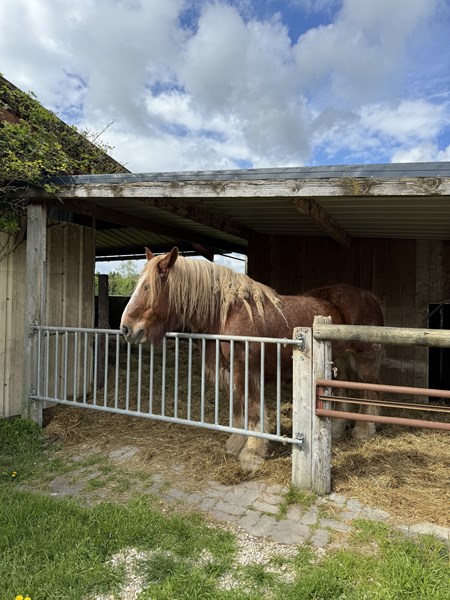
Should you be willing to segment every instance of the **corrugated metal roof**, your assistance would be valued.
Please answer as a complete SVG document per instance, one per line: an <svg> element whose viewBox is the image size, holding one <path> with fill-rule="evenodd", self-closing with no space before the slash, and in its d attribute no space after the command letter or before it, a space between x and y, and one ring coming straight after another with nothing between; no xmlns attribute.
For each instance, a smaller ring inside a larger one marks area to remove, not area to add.
<svg viewBox="0 0 450 600"><path fill-rule="evenodd" d="M144 244L157 251L166 250L175 244L188 249L190 241L226 250L245 251L250 233L281 236L325 236L329 234L323 226L308 215L298 211L293 202L296 198L312 199L337 226L353 237L450 239L450 162L368 165L339 165L335 166L163 173L98 175L85 175L62 179L61 198L80 200L155 224L155 231L142 231L135 227L99 231L97 235L97 253L113 254L115 249L141 249ZM221 216L237 228L242 227L244 234L221 226ZM185 207L212 216L211 220L193 217ZM170 206L164 206L158 199L170 199ZM216 186L210 184L215 181L224 183Z"/></svg>

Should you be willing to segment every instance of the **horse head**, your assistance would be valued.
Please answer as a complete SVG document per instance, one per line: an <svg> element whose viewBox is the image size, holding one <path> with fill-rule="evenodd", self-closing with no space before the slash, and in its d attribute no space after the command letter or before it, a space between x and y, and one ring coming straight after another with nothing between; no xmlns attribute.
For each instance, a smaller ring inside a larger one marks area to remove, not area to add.
<svg viewBox="0 0 450 600"><path fill-rule="evenodd" d="M169 272L177 260L179 252L175 246L171 252L163 256L154 256L149 249L145 248L147 261L134 291L122 315L120 328L129 343L139 344L144 343L160 343L166 332L173 327L174 323L170 313L170 307L167 283Z"/></svg>

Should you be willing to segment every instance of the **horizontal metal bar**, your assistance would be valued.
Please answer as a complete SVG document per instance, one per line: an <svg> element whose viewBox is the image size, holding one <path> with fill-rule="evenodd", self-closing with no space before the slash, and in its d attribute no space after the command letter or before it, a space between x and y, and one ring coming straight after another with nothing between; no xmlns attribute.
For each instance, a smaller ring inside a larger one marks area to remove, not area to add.
<svg viewBox="0 0 450 600"><path fill-rule="evenodd" d="M450 347L450 330L436 330L413 328L386 327L355 325L321 324L313 328L313 336L315 340L332 341L362 342L399 345L413 345L431 347Z"/></svg>
<svg viewBox="0 0 450 600"><path fill-rule="evenodd" d="M329 417L349 420L360 421L384 424L390 424L414 427L450 431L450 423L428 421L426 420L412 419L396 417L392 417L377 415L371 415L318 408L316 410L316 414L321 417Z"/></svg>
<svg viewBox="0 0 450 600"><path fill-rule="evenodd" d="M170 332L166 333L166 338L195 339L202 339L214 341L216 340L225 341L232 341L243 342L248 341L260 343L279 343L285 345L298 345L300 341L287 338L257 337L252 336L224 335L177 332ZM120 330L110 329L88 328L74 327L33 325L31 329L37 331L62 332L100 333L124 336Z"/></svg>
<svg viewBox="0 0 450 600"><path fill-rule="evenodd" d="M320 379L316 379L316 385L319 386L335 388L343 388L352 390L369 391L404 394L409 394L419 396L426 396L435 397L450 398L450 390L442 390L401 386L381 384L366 383L347 381Z"/></svg>
<svg viewBox="0 0 450 600"><path fill-rule="evenodd" d="M302 439L298 439L257 431L247 430L238 428L179 418L172 417L150 413L143 413L126 409L113 408L85 403L80 403L73 401L56 399L51 397L45 396L30 395L30 399L36 400L69 406L76 408L84 408L117 414L123 414L129 416L136 416L154 420L192 426L229 433L236 433L246 436L259 438L302 446L303 442Z"/></svg>
<svg viewBox="0 0 450 600"><path fill-rule="evenodd" d="M267 343L278 343L286 345L298 345L301 341L288 338L281 338L263 337L249 336L227 335L213 334L195 333L173 332L168 332L165 337L172 338L197 339L202 339L214 341L216 340L225 341L238 341L246 342L244 341Z"/></svg>
<svg viewBox="0 0 450 600"><path fill-rule="evenodd" d="M56 332L81 333L103 333L119 335L124 335L120 330L108 329L93 328L77 327L55 326L34 325L30 328L33 330L40 331Z"/></svg>
<svg viewBox="0 0 450 600"><path fill-rule="evenodd" d="M361 398L357 398L338 396L317 395L317 400L323 401L354 404L357 405L369 405L389 408L426 411L433 412L438 412L444 414L450 414L450 407L443 407L436 405L431 405L419 403L412 403L400 402L385 400L376 400Z"/></svg>

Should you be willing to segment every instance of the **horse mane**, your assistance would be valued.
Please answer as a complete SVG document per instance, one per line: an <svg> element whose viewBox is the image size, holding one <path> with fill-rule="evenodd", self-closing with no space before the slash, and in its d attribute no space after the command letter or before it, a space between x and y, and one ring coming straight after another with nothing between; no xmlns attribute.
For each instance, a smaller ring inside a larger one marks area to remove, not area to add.
<svg viewBox="0 0 450 600"><path fill-rule="evenodd" d="M271 288L229 268L208 261L189 259L179 256L169 271L167 279L170 309L181 318L183 325L187 325L195 314L196 321L204 322L206 327L219 320L221 327L225 325L229 309L241 301L253 321L253 306L261 318L264 318L266 304L270 302L282 315L281 300L278 294ZM161 280L158 274L157 265L162 256L148 263L151 267L147 274L148 278L146 282L150 294L160 293L161 285Z"/></svg>

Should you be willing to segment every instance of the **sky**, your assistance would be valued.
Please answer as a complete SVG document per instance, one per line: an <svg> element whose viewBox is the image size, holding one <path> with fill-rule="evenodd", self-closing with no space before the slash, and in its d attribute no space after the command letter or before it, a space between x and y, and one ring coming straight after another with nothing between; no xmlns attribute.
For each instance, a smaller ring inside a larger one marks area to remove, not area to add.
<svg viewBox="0 0 450 600"><path fill-rule="evenodd" d="M60 118L97 137L110 147L110 154L133 172L147 172L347 164L436 161L450 160L450 0L76 0L0 0L0 73L23 90L35 93L43 105L57 113ZM243 271L246 263L223 258L221 262ZM99 272L108 272L118 264L98 264Z"/></svg>
<svg viewBox="0 0 450 600"><path fill-rule="evenodd" d="M40 101L67 122L92 132L103 132L101 140L112 147L111 154L133 172L146 172L339 164L356 164L450 160L450 0L76 0L0 0L0 72L21 89L34 92Z"/></svg>

